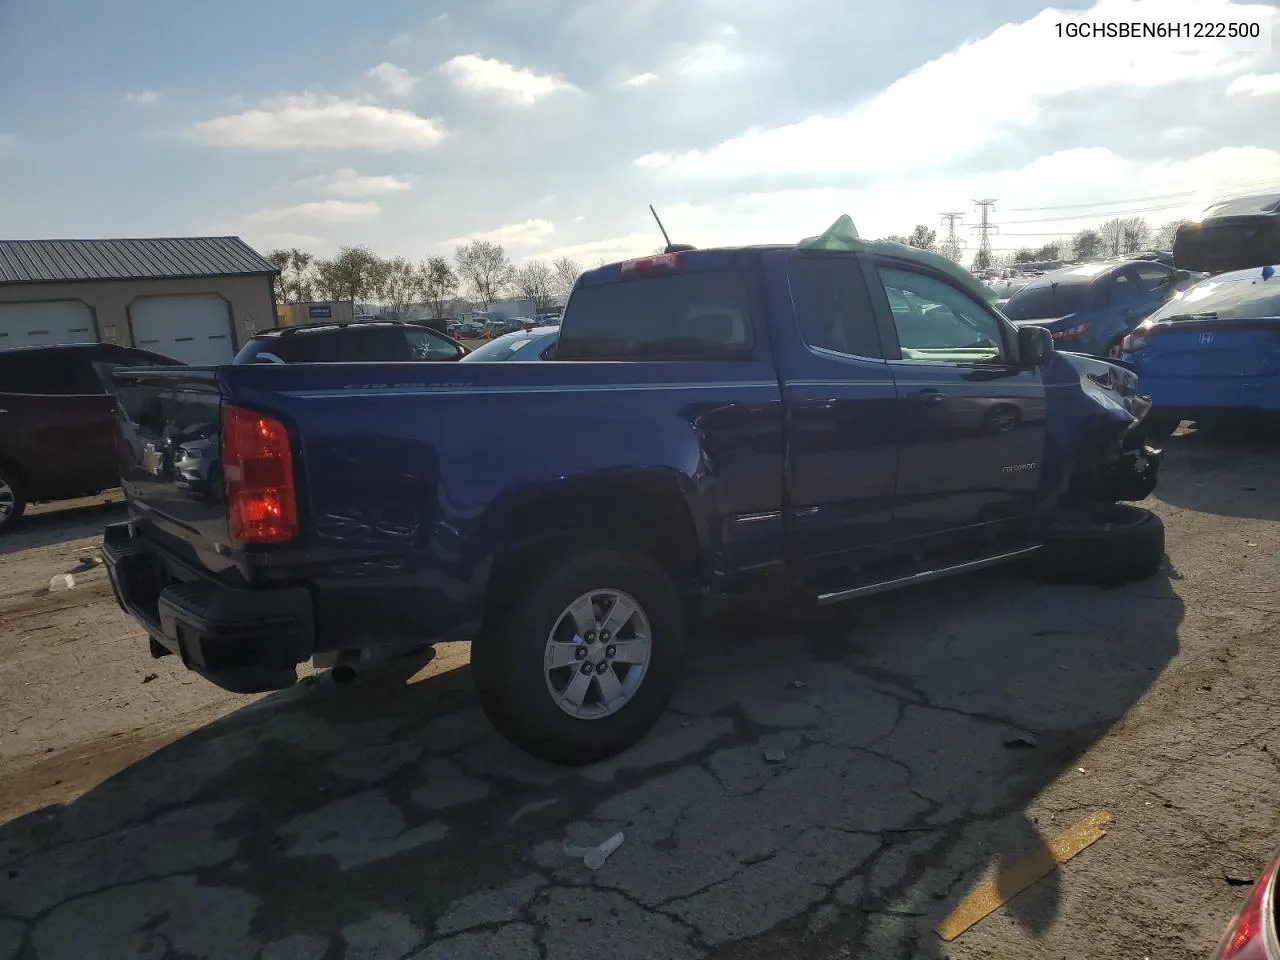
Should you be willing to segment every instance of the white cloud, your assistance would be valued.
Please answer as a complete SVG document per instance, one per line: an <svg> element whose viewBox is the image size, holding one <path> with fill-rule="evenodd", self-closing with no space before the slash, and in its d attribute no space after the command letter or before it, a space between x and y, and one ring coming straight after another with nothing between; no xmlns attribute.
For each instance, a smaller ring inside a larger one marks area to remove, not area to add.
<svg viewBox="0 0 1280 960"><path fill-rule="evenodd" d="M1226 96L1248 95L1257 96L1280 93L1280 73L1262 75L1250 73L1236 78L1227 86Z"/></svg>
<svg viewBox="0 0 1280 960"><path fill-rule="evenodd" d="M471 95L491 98L510 106L526 108L555 93L576 90L573 85L555 76L537 73L527 68L519 67L494 59L487 59L471 53L454 57L440 67L441 74L459 90Z"/></svg>
<svg viewBox="0 0 1280 960"><path fill-rule="evenodd" d="M203 143L259 150L344 150L360 148L376 152L426 151L438 146L447 134L441 122L406 110L389 108L366 102L304 92L264 103L253 109L200 122L191 127L190 136Z"/></svg>
<svg viewBox="0 0 1280 960"><path fill-rule="evenodd" d="M622 81L622 86L632 88L639 88L659 80L658 74L651 72L646 72L631 76Z"/></svg>
<svg viewBox="0 0 1280 960"><path fill-rule="evenodd" d="M589 266L594 266L597 261L613 262L651 253L662 244L661 236L654 231L649 233L633 233L616 237L568 245L535 254L538 259L551 260L568 257Z"/></svg>
<svg viewBox="0 0 1280 960"><path fill-rule="evenodd" d="M412 183L409 179L392 175L365 175L352 168L342 168L332 172L297 182L297 186L313 187L333 197L353 199L381 194L407 191L412 188Z"/></svg>
<svg viewBox="0 0 1280 960"><path fill-rule="evenodd" d="M388 46L394 49L400 49L408 46L412 39L411 35L407 32L399 32L392 37L388 42Z"/></svg>
<svg viewBox="0 0 1280 960"><path fill-rule="evenodd" d="M1142 215L1154 226L1178 218L1197 218L1214 199L1280 187L1280 151L1255 147L1225 147L1182 161L1133 160L1102 147L1068 149L1044 156L1018 169L999 173L999 193L989 193L992 178L985 174L960 177L941 172L886 175L864 188L789 189L742 194L710 204L666 204L659 210L672 239L705 247L722 244L791 243L825 230L841 213L849 213L862 236L872 238L909 232L916 222L938 228L937 210L963 210L967 216L958 230L969 243L969 252L976 250L976 236L970 228L978 219L970 204L957 198L1000 196L991 220L1003 230L992 238L998 249L1034 246L1074 234L1116 215ZM600 241L617 258L649 252L660 243L649 234L633 235L630 248L616 240ZM1123 202L1126 197L1167 197L1153 202ZM1035 212L1018 211L1018 206L1059 207Z"/></svg>
<svg viewBox="0 0 1280 960"><path fill-rule="evenodd" d="M555 231L555 224L544 219L530 219L519 223L506 225L487 231L479 232L445 241L446 245L453 246L477 240L483 240L506 246L537 246L543 244Z"/></svg>
<svg viewBox="0 0 1280 960"><path fill-rule="evenodd" d="M731 46L738 32L730 25L720 25L714 32L712 38L695 45L677 61L677 70L683 76L696 79L716 76L736 71L745 65L745 59L737 52Z"/></svg>
<svg viewBox="0 0 1280 960"><path fill-rule="evenodd" d="M421 80L415 76L405 69L389 62L383 62L367 71L366 76L381 82L392 96L406 97Z"/></svg>
<svg viewBox="0 0 1280 960"><path fill-rule="evenodd" d="M153 90L127 92L122 99L124 103L147 106L154 105L160 101L162 95L159 91Z"/></svg>
<svg viewBox="0 0 1280 960"><path fill-rule="evenodd" d="M261 209L239 216L236 222L246 227L264 227L278 225L289 225L302 221L317 223L345 224L369 219L382 213L382 205L373 201L351 201L332 199L319 201L311 201L287 207Z"/></svg>
<svg viewBox="0 0 1280 960"><path fill-rule="evenodd" d="M708 149L646 154L634 161L639 168L663 168L683 175L713 177L778 174L885 173L951 167L1010 133L1019 133L1038 124L1056 96L1107 89L1141 90L1235 73L1251 56L1216 42L1191 46L1173 41L1109 43L1105 54L1091 57L1088 70L1079 69L1082 49L1101 50L1097 41L1059 39L1056 26L1068 17L1101 20L1228 20L1274 16L1270 8L1237 4L1222 0L1101 0L1087 13L1069 15L1051 8L1024 22L1002 26L989 35L928 62L848 112L836 116L815 115L783 127L752 129ZM1000 90L1000 110L977 116L972 105L990 100L992 90ZM921 136L921 117L928 117L927 136Z"/></svg>

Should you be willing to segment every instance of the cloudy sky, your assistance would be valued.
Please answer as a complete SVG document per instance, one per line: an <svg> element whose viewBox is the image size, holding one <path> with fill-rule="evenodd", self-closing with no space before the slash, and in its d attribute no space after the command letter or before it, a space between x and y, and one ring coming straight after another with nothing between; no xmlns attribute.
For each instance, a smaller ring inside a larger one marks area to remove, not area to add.
<svg viewBox="0 0 1280 960"><path fill-rule="evenodd" d="M1046 242L1113 215L1142 214L1154 224L1196 213L1215 196L1280 188L1280 59L1270 41L1280 30L1277 6L1197 0L1111 0L1052 9L1028 0L911 0L883 5L806 0L225 0L210 4L153 0L0 0L0 236L20 238L240 234L257 247L300 246L325 255L350 242L417 259L477 236L500 240L516 259L572 255L587 263L648 252L661 243L646 208L654 202L676 240L700 245L799 240L848 212L866 237L901 233L957 210L973 250L974 199L996 198L997 250ZM1058 24L1079 20L1186 20L1261 23L1261 39L1247 43L1060 38Z"/></svg>

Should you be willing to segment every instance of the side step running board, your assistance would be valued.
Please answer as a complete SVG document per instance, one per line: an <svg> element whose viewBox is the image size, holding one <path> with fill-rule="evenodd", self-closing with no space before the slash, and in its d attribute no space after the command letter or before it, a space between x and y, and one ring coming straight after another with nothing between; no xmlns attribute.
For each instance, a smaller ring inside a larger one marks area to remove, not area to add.
<svg viewBox="0 0 1280 960"><path fill-rule="evenodd" d="M991 567L1033 554L1042 548L1039 543L1009 552L939 568L921 571L912 575L864 585L819 595L816 602L821 606L928 582L950 576Z"/></svg>

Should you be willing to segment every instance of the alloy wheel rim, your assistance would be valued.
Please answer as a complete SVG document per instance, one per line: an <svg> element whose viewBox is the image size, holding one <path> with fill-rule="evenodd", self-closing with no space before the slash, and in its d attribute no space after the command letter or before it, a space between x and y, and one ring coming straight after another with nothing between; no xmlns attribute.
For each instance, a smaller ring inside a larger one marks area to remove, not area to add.
<svg viewBox="0 0 1280 960"><path fill-rule="evenodd" d="M13 512L16 501L16 497L12 488L6 481L0 478L0 522L9 518Z"/></svg>
<svg viewBox="0 0 1280 960"><path fill-rule="evenodd" d="M612 715L632 701L644 680L651 658L652 649L650 624L645 612L635 598L618 589L606 588L586 592L565 608L553 626L544 646L544 677L547 689L559 709L575 719L596 720Z"/></svg>

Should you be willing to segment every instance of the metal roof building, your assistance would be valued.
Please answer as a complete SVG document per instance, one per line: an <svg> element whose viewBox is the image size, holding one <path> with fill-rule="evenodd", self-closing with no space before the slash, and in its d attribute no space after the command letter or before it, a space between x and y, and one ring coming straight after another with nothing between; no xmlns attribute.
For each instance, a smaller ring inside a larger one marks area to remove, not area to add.
<svg viewBox="0 0 1280 960"><path fill-rule="evenodd" d="M141 347L193 363L227 362L256 330L274 326L276 314L272 283L278 269L238 237L198 237L83 240L0 240L0 349L43 344L104 341Z"/></svg>

